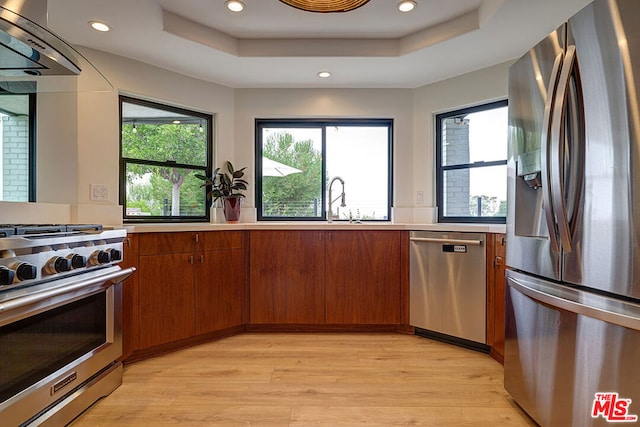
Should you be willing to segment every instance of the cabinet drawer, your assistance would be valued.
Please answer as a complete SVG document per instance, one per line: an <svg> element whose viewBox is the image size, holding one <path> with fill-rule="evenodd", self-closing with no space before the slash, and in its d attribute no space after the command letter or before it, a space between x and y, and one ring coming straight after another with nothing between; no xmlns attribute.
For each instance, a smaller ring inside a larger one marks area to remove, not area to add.
<svg viewBox="0 0 640 427"><path fill-rule="evenodd" d="M199 239L200 245L198 249L207 251L211 250L238 249L245 247L245 231L213 231L211 232L204 232L199 234Z"/></svg>
<svg viewBox="0 0 640 427"><path fill-rule="evenodd" d="M191 252L198 249L197 242L204 233L200 232L168 232L164 233L141 233L139 236L139 255L154 255Z"/></svg>

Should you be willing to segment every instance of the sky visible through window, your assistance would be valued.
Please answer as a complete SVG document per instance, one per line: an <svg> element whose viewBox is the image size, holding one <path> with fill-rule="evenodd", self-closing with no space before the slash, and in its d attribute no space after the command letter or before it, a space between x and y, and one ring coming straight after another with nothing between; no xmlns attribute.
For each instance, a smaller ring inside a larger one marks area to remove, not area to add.
<svg viewBox="0 0 640 427"><path fill-rule="evenodd" d="M469 136L470 162L483 161L503 160L507 158L508 116L508 107L503 107L469 114L465 117L470 121ZM504 167L492 167L482 171L482 179L470 179L470 195L484 195L496 197L500 200L506 200L507 186L507 179Z"/></svg>

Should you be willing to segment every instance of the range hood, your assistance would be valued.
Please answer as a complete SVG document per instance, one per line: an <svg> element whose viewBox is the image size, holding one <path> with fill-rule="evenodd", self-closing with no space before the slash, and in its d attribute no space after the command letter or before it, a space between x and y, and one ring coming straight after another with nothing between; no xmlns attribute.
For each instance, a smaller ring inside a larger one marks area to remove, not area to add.
<svg viewBox="0 0 640 427"><path fill-rule="evenodd" d="M72 47L47 29L47 0L0 0L0 76L67 76L80 74L79 55Z"/></svg>
<svg viewBox="0 0 640 427"><path fill-rule="evenodd" d="M26 94L31 93L66 93L113 92L114 88L107 78L81 53L48 29L47 22L47 0L0 0L0 93Z"/></svg>

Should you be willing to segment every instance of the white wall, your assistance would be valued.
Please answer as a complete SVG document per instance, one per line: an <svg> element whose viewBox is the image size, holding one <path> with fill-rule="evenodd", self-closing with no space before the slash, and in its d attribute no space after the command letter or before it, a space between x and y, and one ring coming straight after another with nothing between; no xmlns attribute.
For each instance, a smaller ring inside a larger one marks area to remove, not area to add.
<svg viewBox="0 0 640 427"><path fill-rule="evenodd" d="M122 210L118 204L119 184L118 178L119 162L119 113L118 94L125 94L179 106L214 115L215 119L214 143L220 156L232 159L234 135L234 94L232 89L192 78L121 57L93 50L83 51L104 75L109 79L116 89L113 93L102 93L80 92L78 99L79 106L78 123L78 203L73 220L79 222L121 222ZM96 203L90 200L90 184L107 185L110 189L109 202Z"/></svg>
<svg viewBox="0 0 640 427"><path fill-rule="evenodd" d="M434 116L438 113L453 110L491 101L506 99L508 95L508 69L511 62L500 64L419 88L414 91L414 139L412 157L414 174L412 178L414 194L421 190L424 194L424 207L416 206L413 217L413 222L429 222L437 218L435 184L435 139Z"/></svg>
<svg viewBox="0 0 640 427"><path fill-rule="evenodd" d="M83 51L113 84L116 90L110 93L80 92L76 97L65 94L39 97L39 108L47 110L48 115L38 114L38 202L66 204L58 207L50 204L15 204L0 202L0 223L35 222L97 222L107 224L121 224L122 210L118 203L119 139L118 93L122 93L160 101L216 115L214 164L219 165L230 159L236 167L247 166L249 183L254 184L254 119L259 118L328 118L339 117L394 118L394 220L401 222L430 222L434 219L435 197L434 174L433 117L435 113L507 97L508 64L501 64L434 84L415 89L233 89L191 78L139 62L93 50ZM105 202L90 201L90 184L109 185L111 197ZM243 222L255 218L254 192L250 185ZM416 191L424 192L424 205L416 205Z"/></svg>
<svg viewBox="0 0 640 427"><path fill-rule="evenodd" d="M76 110L77 112L77 98L75 93L41 93L36 95L37 99L36 104L36 139L37 143L36 156L36 200L49 203L62 203L71 204L76 203L76 191L78 175L77 165L78 145Z"/></svg>

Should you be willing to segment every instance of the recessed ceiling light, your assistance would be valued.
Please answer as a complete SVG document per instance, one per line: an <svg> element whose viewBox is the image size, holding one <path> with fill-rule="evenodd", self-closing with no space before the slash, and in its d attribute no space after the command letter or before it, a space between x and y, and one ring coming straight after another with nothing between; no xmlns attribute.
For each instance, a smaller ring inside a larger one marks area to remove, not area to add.
<svg viewBox="0 0 640 427"><path fill-rule="evenodd" d="M241 1L237 0L229 0L225 2L225 6L231 11L236 12L241 12L244 8L245 6Z"/></svg>
<svg viewBox="0 0 640 427"><path fill-rule="evenodd" d="M328 71L321 71L316 75L321 78L327 78L331 76L331 73Z"/></svg>
<svg viewBox="0 0 640 427"><path fill-rule="evenodd" d="M399 11L404 12L409 12L413 10L416 6L416 2L411 0L401 1L397 6Z"/></svg>
<svg viewBox="0 0 640 427"><path fill-rule="evenodd" d="M106 32L110 30L110 26L107 24L103 22L99 21L89 21L89 24L94 30L102 32Z"/></svg>

